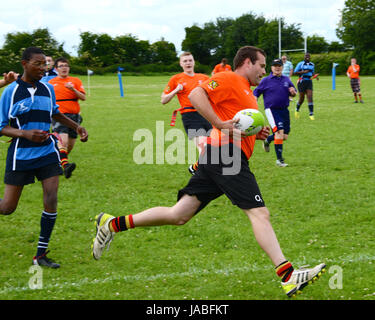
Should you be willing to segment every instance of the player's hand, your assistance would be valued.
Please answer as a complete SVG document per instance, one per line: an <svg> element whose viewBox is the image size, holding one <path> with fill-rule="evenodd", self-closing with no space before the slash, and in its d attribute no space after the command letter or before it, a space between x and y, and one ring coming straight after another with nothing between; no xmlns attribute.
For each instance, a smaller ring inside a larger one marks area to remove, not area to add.
<svg viewBox="0 0 375 320"><path fill-rule="evenodd" d="M72 82L68 82L64 84L65 87L71 90L75 89L74 88L74 84L73 86Z"/></svg>
<svg viewBox="0 0 375 320"><path fill-rule="evenodd" d="M80 137L81 142L86 142L88 139L88 134L85 128L81 126L80 125L77 129L77 133L81 136Z"/></svg>
<svg viewBox="0 0 375 320"><path fill-rule="evenodd" d="M270 132L270 128L267 126L264 127L260 130L262 131L259 131L256 135L256 139L259 140L263 140L267 139L267 136L268 138Z"/></svg>
<svg viewBox="0 0 375 320"><path fill-rule="evenodd" d="M240 140L245 137L247 136L246 133L240 130L235 127L235 124L239 122L239 118L237 119L233 119L221 122L220 126L217 126L217 128L221 130L224 134L235 140Z"/></svg>
<svg viewBox="0 0 375 320"><path fill-rule="evenodd" d="M297 93L294 87L289 87L289 90L290 96L294 97L294 95L295 97Z"/></svg>
<svg viewBox="0 0 375 320"><path fill-rule="evenodd" d="M178 92L184 89L184 88L182 84L178 84L176 88L176 92Z"/></svg>
<svg viewBox="0 0 375 320"><path fill-rule="evenodd" d="M24 138L34 142L42 143L47 140L49 136L48 132L41 130L36 129L32 129L30 130L24 130L22 136Z"/></svg>
<svg viewBox="0 0 375 320"><path fill-rule="evenodd" d="M9 84L16 80L19 75L19 74L12 71L11 71L7 73L3 73L3 78L6 84Z"/></svg>

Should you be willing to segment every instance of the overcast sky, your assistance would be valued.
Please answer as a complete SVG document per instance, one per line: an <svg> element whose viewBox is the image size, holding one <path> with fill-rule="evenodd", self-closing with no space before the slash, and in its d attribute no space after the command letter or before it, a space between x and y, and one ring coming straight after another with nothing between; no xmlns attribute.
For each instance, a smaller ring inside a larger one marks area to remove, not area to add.
<svg viewBox="0 0 375 320"><path fill-rule="evenodd" d="M120 35L130 33L136 36L141 40L148 40L152 43L162 38L175 44L177 50L181 51L181 43L185 36L184 28L197 24L202 27L205 22L216 21L217 17L230 18L236 18L246 13L252 12L258 15L262 15L269 19L283 17L288 25L295 23L301 23L300 30L307 35L316 34L323 37L328 41L338 41L335 31L340 18L340 10L343 9L345 0L312 0L308 1L294 0L212 0L208 1L202 0L179 1L163 0L74 0L49 1L35 0L30 1L12 0L5 0L1 3L0 26L0 48L3 44L6 34L10 32L31 32L36 29L47 27L57 41L64 44L64 49L75 56L80 41L79 34L86 31L97 33L106 33L114 37Z"/></svg>

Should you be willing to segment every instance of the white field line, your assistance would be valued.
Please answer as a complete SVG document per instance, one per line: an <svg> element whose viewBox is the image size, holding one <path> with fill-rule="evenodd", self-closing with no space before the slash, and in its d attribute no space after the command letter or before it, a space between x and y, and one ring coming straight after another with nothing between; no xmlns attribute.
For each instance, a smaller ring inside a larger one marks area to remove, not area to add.
<svg viewBox="0 0 375 320"><path fill-rule="evenodd" d="M152 275L122 275L110 276L100 279L90 279L86 277L76 282L68 282L68 281L46 285L43 285L43 289L51 290L52 289L57 289L78 288L84 285L98 285L115 281L131 282L138 281L152 281L160 279L170 279L187 277L205 275L227 275L238 272L260 271L265 269L264 266L260 266L256 264L237 267L218 269L211 269L213 270L192 268L185 272L164 274L163 273ZM339 266L343 263L357 262L368 262L375 261L375 256L364 254L354 255L343 256L337 259L327 259L323 262L327 263L327 268L334 265ZM5 294L13 292L32 291L36 289L30 289L30 286L14 287L9 286L0 290L0 294ZM306 261L297 261L292 263L296 266L306 265ZM321 261L310 261L314 263L321 263Z"/></svg>

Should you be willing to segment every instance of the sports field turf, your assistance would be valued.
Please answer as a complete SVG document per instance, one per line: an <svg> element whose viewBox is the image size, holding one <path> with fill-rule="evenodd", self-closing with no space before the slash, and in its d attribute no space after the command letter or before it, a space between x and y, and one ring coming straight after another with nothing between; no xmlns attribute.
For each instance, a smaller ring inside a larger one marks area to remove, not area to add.
<svg viewBox="0 0 375 320"><path fill-rule="evenodd" d="M91 77L91 94L82 105L83 124L89 132L89 141L85 144L78 141L70 159L78 164L71 179L60 178L58 217L50 244L50 257L62 264L59 270L42 270L42 289L30 289L29 282L33 275L29 269L36 250L42 206L42 192L40 183L26 186L16 212L9 216L0 216L0 299L46 299L199 300L287 300L272 265L255 240L247 217L224 196L214 201L187 224L180 227L170 226L136 229L116 235L109 251L105 251L100 261L92 259L90 248L95 229L93 217L102 211L115 215L135 213L150 207L173 205L176 200L177 190L185 186L190 177L187 168L189 164L135 164L132 154L141 141L133 141L133 134L140 128L151 130L155 137L156 121L164 121L164 133L168 133L171 113L178 106L176 98L166 106L160 105L160 96L169 76L124 77L125 96L121 99L116 75ZM375 218L375 185L374 181L375 165L375 90L375 78L362 76L361 83L365 104L354 104L348 79L342 76L337 78L336 91L331 91L331 77L321 77L320 82L314 81L315 121L309 120L306 101L301 110L301 119L294 120L295 100L291 105L292 132L284 148L284 156L289 166L285 168L276 167L273 146L270 153L265 153L259 140L249 164L257 179L267 206L271 213L271 220L285 255L296 267L308 264L312 266L321 262L327 263L327 271L318 282L308 286L296 299L323 300L375 300ZM0 172L3 177L8 138L0 137ZM176 127L182 129L181 119L178 115ZM86 85L86 77L80 77ZM0 186L0 198L4 188Z"/></svg>

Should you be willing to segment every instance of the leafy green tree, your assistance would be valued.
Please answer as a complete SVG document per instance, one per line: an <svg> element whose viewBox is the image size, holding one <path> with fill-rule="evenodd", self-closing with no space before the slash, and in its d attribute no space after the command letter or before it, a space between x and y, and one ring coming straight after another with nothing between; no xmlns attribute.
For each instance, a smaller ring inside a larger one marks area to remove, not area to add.
<svg viewBox="0 0 375 320"><path fill-rule="evenodd" d="M55 58L59 56L64 56L68 58L71 56L63 49L63 43L59 43L54 38L47 28L40 28L30 32L19 32L9 33L5 35L5 39L3 47L0 51L0 73L12 70L19 72L22 72L22 68L20 64L22 53L27 47L36 46L41 48L47 55L51 55Z"/></svg>
<svg viewBox="0 0 375 320"><path fill-rule="evenodd" d="M205 30L197 25L193 25L193 26L184 28L186 34L185 38L182 43L182 50L191 52L196 60L204 64L209 64L211 59L211 48L212 46L207 40L208 37L205 34Z"/></svg>
<svg viewBox="0 0 375 320"><path fill-rule="evenodd" d="M155 63L160 63L168 65L173 63L177 61L175 45L166 41L162 38L161 40L156 42L151 45L152 58L152 62Z"/></svg>
<svg viewBox="0 0 375 320"><path fill-rule="evenodd" d="M373 60L374 56L375 40L375 36L374 32L375 28L375 1L371 0L346 0L345 3L344 8L341 12L341 21L339 26L336 30L337 36L343 41L345 45L354 48L354 56L361 61L362 71L366 72L375 71L375 64Z"/></svg>
<svg viewBox="0 0 375 320"><path fill-rule="evenodd" d="M323 37L316 35L311 36L307 37L307 49L309 53L323 53L328 52L329 45L327 41Z"/></svg>
<svg viewBox="0 0 375 320"><path fill-rule="evenodd" d="M263 16L257 17L254 13L249 13L241 16L234 21L229 28L228 32L228 36L224 44L225 48L225 54L227 58L231 61L234 57L238 49L239 48L246 45L251 45L258 46L259 42L259 31L261 27L265 24L266 20Z"/></svg>

